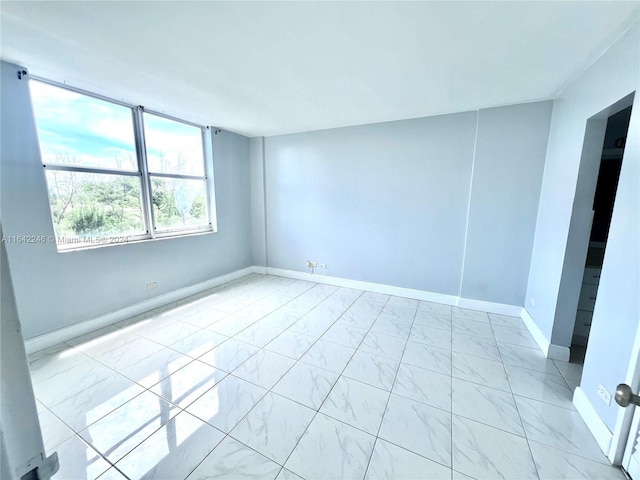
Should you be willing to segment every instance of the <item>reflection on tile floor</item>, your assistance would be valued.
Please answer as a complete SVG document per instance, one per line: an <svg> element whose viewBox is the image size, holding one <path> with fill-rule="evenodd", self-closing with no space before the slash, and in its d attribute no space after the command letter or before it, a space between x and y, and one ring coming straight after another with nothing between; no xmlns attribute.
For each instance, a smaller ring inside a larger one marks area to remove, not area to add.
<svg viewBox="0 0 640 480"><path fill-rule="evenodd" d="M266 275L251 275L32 355L30 363L46 450L59 453L61 469L55 478L62 480L259 478L274 479L402 479L585 478L624 479L622 472L609 464L571 403L572 391L579 383L581 367L544 358L520 319L386 295Z"/></svg>

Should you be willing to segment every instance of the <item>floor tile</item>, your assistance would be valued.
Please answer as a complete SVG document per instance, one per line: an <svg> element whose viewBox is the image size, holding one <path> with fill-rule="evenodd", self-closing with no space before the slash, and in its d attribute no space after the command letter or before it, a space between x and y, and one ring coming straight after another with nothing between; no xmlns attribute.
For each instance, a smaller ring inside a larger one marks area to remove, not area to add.
<svg viewBox="0 0 640 480"><path fill-rule="evenodd" d="M579 456L556 450L556 449L533 441L529 441L531 449L541 480L548 480L582 479L587 480L625 480L626 478L620 468L596 462Z"/></svg>
<svg viewBox="0 0 640 480"><path fill-rule="evenodd" d="M536 466L541 478L620 478L620 471L611 467L571 402L572 390L580 382L581 366L545 359L520 318L457 308L451 306L267 275L252 274L28 356L46 448L62 454L63 478L119 480L130 478L277 478L281 480L309 480L317 478L447 478L455 480L490 478L536 478Z"/></svg>
<svg viewBox="0 0 640 480"><path fill-rule="evenodd" d="M167 346L173 343L199 331L201 328L184 322L177 321L160 329L150 332L145 332L141 333L141 336L157 343Z"/></svg>
<svg viewBox="0 0 640 480"><path fill-rule="evenodd" d="M467 475L465 475L455 470L453 470L453 474L452 479L455 480L476 480L476 479Z"/></svg>
<svg viewBox="0 0 640 480"><path fill-rule="evenodd" d="M133 333L113 325L106 327L75 338L66 342L85 354L94 358L109 351L140 338Z"/></svg>
<svg viewBox="0 0 640 480"><path fill-rule="evenodd" d="M450 469L440 464L418 455L412 452L380 439L377 439L367 472L365 479L370 480L387 480L391 479L402 480L414 480L419 479L440 480L450 480L452 473Z"/></svg>
<svg viewBox="0 0 640 480"><path fill-rule="evenodd" d="M335 319L330 317L320 317L316 315L312 316L308 315L304 316L290 327L289 330L298 333L316 338L316 339L322 336L325 332L335 321Z"/></svg>
<svg viewBox="0 0 640 480"><path fill-rule="evenodd" d="M453 361L452 376L461 379L509 392L511 391L508 379L504 367L502 363L456 352L454 352L452 357Z"/></svg>
<svg viewBox="0 0 640 480"><path fill-rule="evenodd" d="M83 390L69 398L51 407L52 411L68 425L77 432L87 427L143 392L144 388L122 375L116 374L105 380Z"/></svg>
<svg viewBox="0 0 640 480"><path fill-rule="evenodd" d="M267 350L281 354L297 360L315 343L316 339L312 337L291 331L288 330L283 332L264 347Z"/></svg>
<svg viewBox="0 0 640 480"><path fill-rule="evenodd" d="M438 303L423 301L419 301L419 302L416 314L429 314L439 316L447 316L451 319L452 311L453 306Z"/></svg>
<svg viewBox="0 0 640 480"><path fill-rule="evenodd" d="M390 391L393 385L398 367L399 362L358 350L353 356L343 373L344 376L354 379L385 390Z"/></svg>
<svg viewBox="0 0 640 480"><path fill-rule="evenodd" d="M467 309L455 307L452 307L452 319L454 320L454 324L458 321L463 321L470 320L483 323L489 324L489 315L485 312Z"/></svg>
<svg viewBox="0 0 640 480"><path fill-rule="evenodd" d="M453 468L478 480L500 478L521 480L538 478L535 465L526 439L453 414Z"/></svg>
<svg viewBox="0 0 640 480"><path fill-rule="evenodd" d="M411 331L410 340L426 344L430 346L447 349L451 348L452 336L450 331L428 326L418 324L414 324Z"/></svg>
<svg viewBox="0 0 640 480"><path fill-rule="evenodd" d="M369 459L373 449L375 437L355 428L318 413L286 463L285 467L303 478L320 480L325 479L330 480L341 479L345 480L356 479L360 480L364 477Z"/></svg>
<svg viewBox="0 0 640 480"><path fill-rule="evenodd" d="M44 442L45 452L50 453L54 451L56 446L72 437L76 435L76 433L52 412L45 408L37 414Z"/></svg>
<svg viewBox="0 0 640 480"><path fill-rule="evenodd" d="M454 314L452 325L452 332L456 333L484 338L494 339L494 332L487 318L487 322L480 321L464 317L462 318L456 318Z"/></svg>
<svg viewBox="0 0 640 480"><path fill-rule="evenodd" d="M400 365L395 383L393 389L393 393L405 397L445 410L451 411L451 400L452 380L450 376L428 370L408 364L404 363Z"/></svg>
<svg viewBox="0 0 640 480"><path fill-rule="evenodd" d="M455 333L454 332L452 340L452 351L462 353L500 362L502 361L496 342L492 339L476 337Z"/></svg>
<svg viewBox="0 0 640 480"><path fill-rule="evenodd" d="M538 348L537 344L531 335L528 330L503 326L494 326L493 328L495 339L499 342L501 342L513 344L531 348Z"/></svg>
<svg viewBox="0 0 640 480"><path fill-rule="evenodd" d="M331 342L320 340L310 348L306 354L301 357L300 361L306 363L340 374L351 358L355 350L351 348L342 346Z"/></svg>
<svg viewBox="0 0 640 480"><path fill-rule="evenodd" d="M125 376L146 388L153 386L161 380L171 375L186 365L194 360L190 357L168 348L163 348L162 350L153 354L141 361L122 369L120 372Z"/></svg>
<svg viewBox="0 0 640 480"><path fill-rule="evenodd" d="M191 480L230 479L236 478L275 479L281 469L279 465L239 442L230 437L226 437L186 479Z"/></svg>
<svg viewBox="0 0 640 480"><path fill-rule="evenodd" d="M560 373L551 359L547 359L542 353L539 348L529 348L507 343L497 342L504 365L511 365L541 372L553 375L560 375Z"/></svg>
<svg viewBox="0 0 640 480"><path fill-rule="evenodd" d="M222 440L226 436L222 432L186 412L180 412L123 458L114 465L129 478L135 480L143 478L148 479L183 479L197 467L202 461Z"/></svg>
<svg viewBox="0 0 640 480"><path fill-rule="evenodd" d="M119 372L125 368L143 361L147 358L166 348L161 345L144 338L139 338L135 340L111 350L102 353L94 358L100 362Z"/></svg>
<svg viewBox="0 0 640 480"><path fill-rule="evenodd" d="M339 378L321 407L320 412L373 435L377 435L387 403L389 393L385 391L343 376Z"/></svg>
<svg viewBox="0 0 640 480"><path fill-rule="evenodd" d="M69 345L63 343L28 356L29 366L32 382L34 385L51 377L62 373L67 370L85 362L89 358L79 350Z"/></svg>
<svg viewBox="0 0 640 480"><path fill-rule="evenodd" d="M452 354L450 350L433 347L417 342L409 340L402 358L402 362L448 375L451 375L452 369Z"/></svg>
<svg viewBox="0 0 640 480"><path fill-rule="evenodd" d="M274 312L273 312L262 319L262 322L275 327L288 328L292 325L299 320L299 317L288 311L280 309Z"/></svg>
<svg viewBox="0 0 640 480"><path fill-rule="evenodd" d="M357 303L349 309L340 317L339 321L344 324L363 329L369 330L375 321L379 314L380 308L371 306L364 306Z"/></svg>
<svg viewBox="0 0 640 480"><path fill-rule="evenodd" d="M187 411L217 428L227 433L232 430L250 409L266 394L266 390L253 384L233 376L229 375L204 394L197 400L186 408Z"/></svg>
<svg viewBox="0 0 640 480"><path fill-rule="evenodd" d="M197 332L168 345L168 347L192 358L197 358L228 340L227 336L204 329Z"/></svg>
<svg viewBox="0 0 640 480"><path fill-rule="evenodd" d="M58 455L60 468L53 478L60 479L87 480L93 480L108 470L112 466L103 458L89 445L84 440L78 436L74 436L55 447Z"/></svg>
<svg viewBox="0 0 640 480"><path fill-rule="evenodd" d="M187 407L228 375L227 373L217 369L197 360L195 360L190 363L151 387L150 391L161 397L182 408Z"/></svg>
<svg viewBox="0 0 640 480"><path fill-rule="evenodd" d="M179 409L151 392L146 391L141 394L80 432L80 436L111 462L116 462L132 450L180 411Z"/></svg>
<svg viewBox="0 0 640 480"><path fill-rule="evenodd" d="M206 353L197 359L201 361L226 372L231 372L253 355L259 350L257 347L234 339L230 339Z"/></svg>
<svg viewBox="0 0 640 480"><path fill-rule="evenodd" d="M116 467L112 467L98 477L98 480L128 480Z"/></svg>
<svg viewBox="0 0 640 480"><path fill-rule="evenodd" d="M206 329L230 337L234 336L255 322L256 321L248 317L237 314L231 314L223 319L210 325Z"/></svg>
<svg viewBox="0 0 640 480"><path fill-rule="evenodd" d="M406 344L406 338L400 338L375 332L368 332L359 348L362 352L363 351L398 361L402 358L403 351Z"/></svg>
<svg viewBox="0 0 640 480"><path fill-rule="evenodd" d="M280 354L266 350L261 350L233 371L233 375L243 379L249 381L266 389L271 389L294 364L295 360Z"/></svg>
<svg viewBox="0 0 640 480"><path fill-rule="evenodd" d="M392 394L379 433L379 437L385 440L446 466L451 467L451 413L402 397Z"/></svg>
<svg viewBox="0 0 640 480"><path fill-rule="evenodd" d="M453 413L502 430L524 437L524 432L518 411L512 394L488 387L454 378L452 386L452 409Z"/></svg>
<svg viewBox="0 0 640 480"><path fill-rule="evenodd" d="M330 341L345 346L353 348L357 348L364 338L367 333L367 330L351 326L339 320L329 328L322 337L323 340Z"/></svg>
<svg viewBox="0 0 640 480"><path fill-rule="evenodd" d="M400 338L406 339L409 335L413 321L413 316L400 318L393 316L385 315L384 310L371 327L371 332L375 332Z"/></svg>
<svg viewBox="0 0 640 480"><path fill-rule="evenodd" d="M580 385L582 375L583 365L564 362L553 360L554 364L571 389L573 390Z"/></svg>
<svg viewBox="0 0 640 480"><path fill-rule="evenodd" d="M184 317L183 322L202 328L205 328L222 319L226 317L228 313L223 311L212 308L207 308L207 309L194 312Z"/></svg>
<svg viewBox="0 0 640 480"><path fill-rule="evenodd" d="M231 436L270 459L282 465L289 456L313 418L316 412L309 408L274 393L267 393L230 433Z"/></svg>
<svg viewBox="0 0 640 480"><path fill-rule="evenodd" d="M114 375L114 371L91 359L86 357L83 363L77 365L34 385L34 393L36 398L48 407L55 405L96 384L101 382Z"/></svg>
<svg viewBox="0 0 640 480"><path fill-rule="evenodd" d="M280 472L276 478L276 480L305 480L299 476L295 474L289 470L283 468Z"/></svg>
<svg viewBox="0 0 640 480"><path fill-rule="evenodd" d="M574 410L570 410L534 400L521 397L516 395L515 398L527 438L552 447L565 452L574 454L607 464L607 460L579 414Z"/></svg>
<svg viewBox="0 0 640 480"><path fill-rule="evenodd" d="M517 328L527 330L527 328L523 321L520 317L509 316L505 315L489 313L488 315L492 326L504 326L513 328Z"/></svg>
<svg viewBox="0 0 640 480"><path fill-rule="evenodd" d="M302 362L298 362L293 366L273 388L273 391L286 397L309 407L317 410L325 399L340 375Z"/></svg>
<svg viewBox="0 0 640 480"><path fill-rule="evenodd" d="M263 324L258 322L248 327L234 337L237 340L248 343L257 347L261 348L274 339L283 332L284 329L271 326L267 324Z"/></svg>
<svg viewBox="0 0 640 480"><path fill-rule="evenodd" d="M414 325L418 325L445 330L451 332L452 328L452 321L450 307L448 313L439 313L435 312L418 310L414 318Z"/></svg>
<svg viewBox="0 0 640 480"><path fill-rule="evenodd" d="M510 382L513 393L522 396L570 409L574 409L572 401L572 391L561 376L551 375L544 373L509 365L504 365Z"/></svg>

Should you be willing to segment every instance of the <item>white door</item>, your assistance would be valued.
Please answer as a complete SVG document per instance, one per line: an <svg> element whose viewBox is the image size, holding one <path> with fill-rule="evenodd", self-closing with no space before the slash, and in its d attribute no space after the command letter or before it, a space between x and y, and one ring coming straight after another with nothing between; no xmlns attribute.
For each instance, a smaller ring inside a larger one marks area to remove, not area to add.
<svg viewBox="0 0 640 480"><path fill-rule="evenodd" d="M630 433L623 460L623 466L633 480L640 480L640 412L639 414L640 407L635 407L635 410Z"/></svg>
<svg viewBox="0 0 640 480"><path fill-rule="evenodd" d="M623 457L622 466L633 480L640 480L640 405L640 398L632 392L631 388L626 385L619 385L615 397L616 402L622 407L633 408L634 412L629 434Z"/></svg>

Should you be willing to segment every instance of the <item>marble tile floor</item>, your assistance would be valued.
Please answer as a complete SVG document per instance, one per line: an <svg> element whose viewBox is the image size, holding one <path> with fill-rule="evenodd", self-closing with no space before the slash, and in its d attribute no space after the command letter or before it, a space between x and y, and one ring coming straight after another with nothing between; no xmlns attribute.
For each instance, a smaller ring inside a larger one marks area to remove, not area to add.
<svg viewBox="0 0 640 480"><path fill-rule="evenodd" d="M624 479L622 472L609 464L570 401L579 367L543 358L520 319L409 299L279 277L254 274L29 356L30 365L47 452L58 451L61 467L57 480L112 479L385 479Z"/></svg>

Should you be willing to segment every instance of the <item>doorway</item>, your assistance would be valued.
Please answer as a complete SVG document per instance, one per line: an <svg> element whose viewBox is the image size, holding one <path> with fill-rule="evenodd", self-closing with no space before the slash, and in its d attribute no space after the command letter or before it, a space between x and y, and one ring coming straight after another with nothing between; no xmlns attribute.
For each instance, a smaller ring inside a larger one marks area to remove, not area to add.
<svg viewBox="0 0 640 480"><path fill-rule="evenodd" d="M586 259L574 327L571 349L572 363L583 363L586 350L602 267L621 168L631 114L632 107L630 106L608 117L593 204L593 216Z"/></svg>

